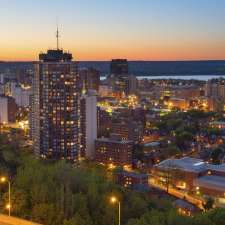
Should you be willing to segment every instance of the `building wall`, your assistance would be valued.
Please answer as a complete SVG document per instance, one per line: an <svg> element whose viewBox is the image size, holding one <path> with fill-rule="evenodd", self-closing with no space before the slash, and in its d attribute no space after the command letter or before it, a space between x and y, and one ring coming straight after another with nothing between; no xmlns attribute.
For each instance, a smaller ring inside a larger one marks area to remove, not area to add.
<svg viewBox="0 0 225 225"><path fill-rule="evenodd" d="M8 120L8 101L7 97L1 97L0 95L0 123L6 123L10 122Z"/></svg>
<svg viewBox="0 0 225 225"><path fill-rule="evenodd" d="M127 187L132 187L136 185L146 185L147 187L148 183L148 176L146 175L141 174L139 175L140 174L135 174L127 172L123 173L125 172L121 172L116 174L116 182L121 185Z"/></svg>
<svg viewBox="0 0 225 225"><path fill-rule="evenodd" d="M14 98L16 103L19 107L28 107L29 105L29 97L31 94L31 89L25 89L21 87L15 82L8 82L5 86L5 94Z"/></svg>
<svg viewBox="0 0 225 225"><path fill-rule="evenodd" d="M131 142L127 143L127 142L116 143L114 142L106 141L99 139L95 141L95 157L97 162L107 164L113 163L112 164L123 166L124 165L131 165L132 161L132 153L133 143Z"/></svg>
<svg viewBox="0 0 225 225"><path fill-rule="evenodd" d="M81 69L79 72L79 77L80 81L79 81L81 90L82 89L85 88L87 90L95 90L97 92L99 91L100 79L100 72L97 70L93 68L87 68L89 69L84 68L86 69Z"/></svg>
<svg viewBox="0 0 225 225"><path fill-rule="evenodd" d="M7 97L8 101L8 122L12 123L16 122L16 118L17 108L18 108L14 98L12 97Z"/></svg>
<svg viewBox="0 0 225 225"><path fill-rule="evenodd" d="M97 137L97 101L96 96L88 96L86 99L86 157L90 158L94 158L95 152L95 141Z"/></svg>
<svg viewBox="0 0 225 225"><path fill-rule="evenodd" d="M198 190L200 194L207 195L213 197L224 197L224 191L220 191L213 188L198 186L199 190Z"/></svg>
<svg viewBox="0 0 225 225"><path fill-rule="evenodd" d="M92 159L94 158L95 154L95 141L97 137L97 100L96 96L92 95L83 95L81 99L81 105L80 109L81 113L80 117L81 119L80 134L81 138L80 153L81 157L86 157Z"/></svg>

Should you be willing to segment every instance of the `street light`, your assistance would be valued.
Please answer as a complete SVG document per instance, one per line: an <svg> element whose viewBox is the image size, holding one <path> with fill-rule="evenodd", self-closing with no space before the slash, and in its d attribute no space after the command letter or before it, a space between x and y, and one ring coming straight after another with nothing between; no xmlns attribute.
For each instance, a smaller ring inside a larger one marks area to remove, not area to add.
<svg viewBox="0 0 225 225"><path fill-rule="evenodd" d="M0 179L1 183L9 182L8 183L8 204L6 205L6 209L8 209L8 215L11 216L11 184L10 180L5 177L1 177Z"/></svg>
<svg viewBox="0 0 225 225"><path fill-rule="evenodd" d="M121 209L120 202L116 197L112 196L110 200L112 204L114 204L118 202L118 224L121 225Z"/></svg>

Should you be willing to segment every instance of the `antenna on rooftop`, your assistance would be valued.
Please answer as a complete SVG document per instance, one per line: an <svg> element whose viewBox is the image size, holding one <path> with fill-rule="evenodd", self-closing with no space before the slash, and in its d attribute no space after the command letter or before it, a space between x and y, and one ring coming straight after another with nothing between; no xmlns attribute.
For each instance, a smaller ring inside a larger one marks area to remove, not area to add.
<svg viewBox="0 0 225 225"><path fill-rule="evenodd" d="M59 37L59 32L58 21L57 24L57 28L56 32L57 46L57 50L59 50L59 39L60 35Z"/></svg>

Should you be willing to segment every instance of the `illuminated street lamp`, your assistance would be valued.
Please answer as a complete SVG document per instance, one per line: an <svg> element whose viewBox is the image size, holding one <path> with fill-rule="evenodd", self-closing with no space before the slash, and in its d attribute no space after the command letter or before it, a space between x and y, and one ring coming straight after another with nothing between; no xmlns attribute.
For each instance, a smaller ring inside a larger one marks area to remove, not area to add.
<svg viewBox="0 0 225 225"><path fill-rule="evenodd" d="M118 203L118 224L121 225L121 210L120 201L114 196L112 196L110 200L112 204Z"/></svg>
<svg viewBox="0 0 225 225"><path fill-rule="evenodd" d="M11 184L10 180L5 177L1 177L0 179L1 183L9 182L8 183L8 205L7 203L6 208L8 211L8 215L11 216Z"/></svg>

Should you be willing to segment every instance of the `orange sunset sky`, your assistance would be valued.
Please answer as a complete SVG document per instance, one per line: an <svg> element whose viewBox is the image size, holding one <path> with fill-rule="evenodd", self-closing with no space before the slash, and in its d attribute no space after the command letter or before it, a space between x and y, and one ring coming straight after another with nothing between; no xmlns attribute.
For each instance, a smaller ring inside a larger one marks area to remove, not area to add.
<svg viewBox="0 0 225 225"><path fill-rule="evenodd" d="M1 0L0 5L0 25L1 29L0 42L0 60L15 61L37 60L39 52L56 47L55 31L57 22L59 24L60 36L60 46L65 50L72 52L75 60L109 60L112 58L127 58L130 60L193 60L216 59L225 59L225 1L221 0L214 1L206 0L160 0L156 1L134 0L127 1L123 0L72 0L60 1L42 0L38 1L30 0Z"/></svg>

